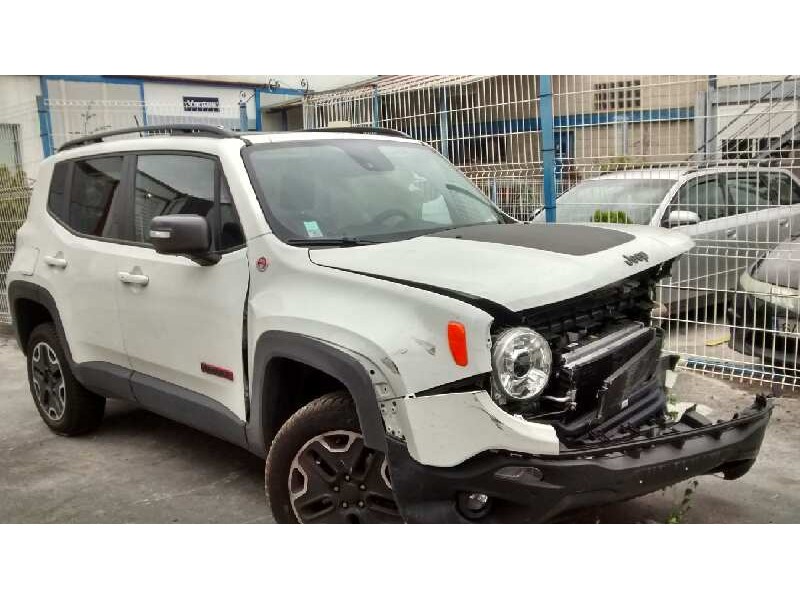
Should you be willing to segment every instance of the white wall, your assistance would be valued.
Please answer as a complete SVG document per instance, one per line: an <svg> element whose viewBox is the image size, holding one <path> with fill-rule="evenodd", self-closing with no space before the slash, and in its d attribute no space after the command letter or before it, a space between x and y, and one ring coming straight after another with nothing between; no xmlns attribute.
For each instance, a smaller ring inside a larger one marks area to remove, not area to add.
<svg viewBox="0 0 800 600"><path fill-rule="evenodd" d="M42 144L40 136L36 98L41 92L38 76L0 76L0 123L18 126L19 133L17 139L22 165L29 177L35 177L38 164L43 156Z"/></svg>

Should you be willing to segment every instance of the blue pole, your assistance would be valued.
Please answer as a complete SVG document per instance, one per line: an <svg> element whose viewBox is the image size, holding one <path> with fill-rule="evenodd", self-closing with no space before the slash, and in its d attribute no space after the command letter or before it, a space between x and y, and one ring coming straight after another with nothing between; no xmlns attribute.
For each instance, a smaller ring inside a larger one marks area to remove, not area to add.
<svg viewBox="0 0 800 600"><path fill-rule="evenodd" d="M539 109L540 115L543 171L543 188L546 222L551 223L556 222L555 158L554 124L551 75L539 75L540 87L540 105Z"/></svg>
<svg viewBox="0 0 800 600"><path fill-rule="evenodd" d="M44 157L47 158L53 154L52 134L48 108L42 95L37 95L36 97L37 109L39 120L40 133Z"/></svg>
<svg viewBox="0 0 800 600"><path fill-rule="evenodd" d="M255 127L256 131L261 131L262 129L261 101L260 93L261 94L259 89L254 89L255 109L256 114L255 121Z"/></svg>
<svg viewBox="0 0 800 600"><path fill-rule="evenodd" d="M373 125L376 128L380 126L380 97L377 85L375 85L373 89L372 103Z"/></svg>

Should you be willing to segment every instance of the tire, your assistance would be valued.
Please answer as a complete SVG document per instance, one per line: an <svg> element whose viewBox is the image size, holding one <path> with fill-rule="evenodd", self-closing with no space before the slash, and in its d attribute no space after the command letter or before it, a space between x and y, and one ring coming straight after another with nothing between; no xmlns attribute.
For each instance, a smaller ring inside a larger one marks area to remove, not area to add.
<svg viewBox="0 0 800 600"><path fill-rule="evenodd" d="M274 439L267 458L265 472L265 489L274 518L278 523L400 523L401 519L392 493L387 464L383 453L364 447L358 419L352 400L347 392L341 391L323 395L304 406L288 419Z"/></svg>
<svg viewBox="0 0 800 600"><path fill-rule="evenodd" d="M40 415L48 427L58 435L73 436L90 432L98 427L103 417L106 399L89 391L78 382L71 369L54 325L50 323L44 323L36 327L30 335L27 348L27 363L29 384L34 403Z"/></svg>

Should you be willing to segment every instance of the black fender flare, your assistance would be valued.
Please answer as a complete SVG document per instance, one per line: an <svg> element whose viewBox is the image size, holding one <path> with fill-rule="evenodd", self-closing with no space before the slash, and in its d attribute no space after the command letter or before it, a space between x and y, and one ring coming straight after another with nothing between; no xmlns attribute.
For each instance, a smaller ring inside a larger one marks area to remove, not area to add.
<svg viewBox="0 0 800 600"><path fill-rule="evenodd" d="M302 334L277 330L262 333L256 343L251 388L250 413L247 426L247 439L250 450L259 455L265 455L271 442L269 422L271 407L266 406L265 379L268 363L275 358L286 358L305 364L341 381L353 398L366 446L385 453L387 449L384 427L372 379L363 366L350 355L324 342Z"/></svg>
<svg viewBox="0 0 800 600"><path fill-rule="evenodd" d="M16 305L18 300L23 299L33 301L44 307L51 316L71 370L78 381L86 388L102 396L134 400L128 380L132 374L128 368L108 363L98 362L77 363L72 354L55 299L45 287L26 281L17 280L10 283L8 290L9 305L12 317L12 325L20 348L23 353L27 351L22 339L20 316L16 314Z"/></svg>
<svg viewBox="0 0 800 600"><path fill-rule="evenodd" d="M35 302L45 307L52 317L63 348L71 367L75 365L67 340L57 305L53 297L48 290L41 286L27 281L15 280L8 285L7 293L13 328L22 353L26 352L22 339L22 333L20 329L20 317L16 313L18 299L23 299Z"/></svg>

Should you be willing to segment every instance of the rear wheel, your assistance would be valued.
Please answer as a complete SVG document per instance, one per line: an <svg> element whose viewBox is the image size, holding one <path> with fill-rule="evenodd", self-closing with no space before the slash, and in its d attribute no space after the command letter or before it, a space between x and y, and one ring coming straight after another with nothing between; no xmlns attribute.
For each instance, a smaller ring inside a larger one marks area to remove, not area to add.
<svg viewBox="0 0 800 600"><path fill-rule="evenodd" d="M320 397L297 411L283 426L274 440L266 462L266 490L274 517L279 523L399 523L401 519L392 491L387 462L383 454L365 446L351 398L346 392L335 392Z"/></svg>
<svg viewBox="0 0 800 600"><path fill-rule="evenodd" d="M106 400L83 387L74 376L70 368L53 323L45 323L36 327L30 336L27 349L27 361L30 389L36 406L42 418L49 428L60 435L77 435L88 432L99 426L103 416Z"/></svg>

